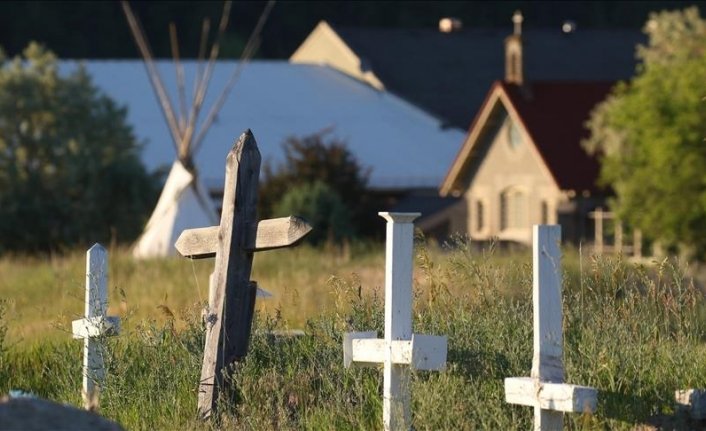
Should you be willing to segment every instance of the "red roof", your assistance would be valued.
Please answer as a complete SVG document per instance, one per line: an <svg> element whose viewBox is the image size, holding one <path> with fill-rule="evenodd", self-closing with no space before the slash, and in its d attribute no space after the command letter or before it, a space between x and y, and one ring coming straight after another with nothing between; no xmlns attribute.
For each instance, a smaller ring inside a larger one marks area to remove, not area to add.
<svg viewBox="0 0 706 431"><path fill-rule="evenodd" d="M561 189L579 191L588 190L593 191L597 190L596 181L598 177L599 165L596 159L588 155L581 146L581 140L587 137L589 133L584 125L594 107L606 98L614 83L610 82L566 82L562 81L530 82L528 93L516 85L498 81L494 85L501 85L517 111L524 126L532 138L544 160Z"/></svg>

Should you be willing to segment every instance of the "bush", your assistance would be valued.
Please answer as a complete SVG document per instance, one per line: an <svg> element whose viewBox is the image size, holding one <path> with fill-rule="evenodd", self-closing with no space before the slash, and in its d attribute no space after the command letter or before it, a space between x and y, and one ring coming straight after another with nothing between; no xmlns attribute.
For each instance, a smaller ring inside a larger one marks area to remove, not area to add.
<svg viewBox="0 0 706 431"><path fill-rule="evenodd" d="M291 137L284 142L283 149L285 156L284 163L276 167L266 163L263 168L263 179L259 195L259 212L261 218L271 217L281 207L280 203L293 187L305 186L313 190L317 181L326 185L336 194L349 216L350 226L355 228L348 233L359 233L365 231L364 223L370 207L370 197L366 190L368 171L358 164L357 160L342 141L335 139L325 142L323 132L301 138Z"/></svg>
<svg viewBox="0 0 706 431"><path fill-rule="evenodd" d="M84 245L117 237L123 240L131 240L139 233L156 194L155 184L141 164L138 155L139 148L131 128L126 122L126 108L120 107L96 88L82 66L67 76L58 74L56 56L32 42L21 57L5 60L0 50L0 251L46 251L76 244Z"/></svg>
<svg viewBox="0 0 706 431"><path fill-rule="evenodd" d="M643 231L646 240L658 242L665 250L677 250L684 256L706 261L706 193L704 169L706 162L706 100L704 96L704 83L706 79L706 21L700 17L698 8L694 6L680 11L666 11L651 14L643 30L649 37L648 46L638 46L638 58L642 60L635 76L628 84L622 83L616 86L609 97L595 108L587 125L592 135L583 144L588 151L599 156L601 161L601 182L616 192L610 206L623 221Z"/></svg>
<svg viewBox="0 0 706 431"><path fill-rule="evenodd" d="M286 193L275 209L275 216L297 215L306 219L313 227L312 232L306 237L311 244L319 244L327 240L339 243L343 239L352 236L352 227L348 211L338 194L330 187L320 181L312 183L307 183L294 187Z"/></svg>

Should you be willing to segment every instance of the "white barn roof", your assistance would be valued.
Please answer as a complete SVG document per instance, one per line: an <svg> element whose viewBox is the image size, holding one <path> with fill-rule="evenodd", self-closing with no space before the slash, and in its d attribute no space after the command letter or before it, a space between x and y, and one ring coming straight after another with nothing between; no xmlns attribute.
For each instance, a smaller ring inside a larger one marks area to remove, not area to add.
<svg viewBox="0 0 706 431"><path fill-rule="evenodd" d="M283 158L282 143L289 136L306 136L329 128L333 131L326 136L343 139L362 166L371 168L370 186L376 188L438 187L464 139L464 133L457 129L442 129L439 120L394 95L374 89L326 66L294 64L283 61L252 61L246 66L195 157L200 176L207 187L222 187L226 154L240 134L247 128L251 129L257 141L264 161L280 162ZM137 60L115 61L90 61L83 62L96 85L120 104L129 107L128 118L139 140L145 142L142 158L148 169L170 166L176 158L169 131L152 90L143 63ZM220 61L215 68L201 117L205 117L217 96L223 89L235 66L236 61ZM173 61L162 60L156 63L174 104L178 110L177 87ZM193 79L197 66L195 60L184 63L186 74L188 106L193 93ZM76 61L63 61L60 66L62 73L75 69Z"/></svg>

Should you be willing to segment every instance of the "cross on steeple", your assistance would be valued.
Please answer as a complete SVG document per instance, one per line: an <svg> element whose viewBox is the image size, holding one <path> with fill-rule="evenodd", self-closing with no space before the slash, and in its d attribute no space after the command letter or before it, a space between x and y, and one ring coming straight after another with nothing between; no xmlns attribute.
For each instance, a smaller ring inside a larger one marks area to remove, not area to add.
<svg viewBox="0 0 706 431"><path fill-rule="evenodd" d="M522 31L522 27L523 17L521 11L517 10L513 13L512 19L513 24L514 22L514 29L513 34L519 36L521 35Z"/></svg>
<svg viewBox="0 0 706 431"><path fill-rule="evenodd" d="M513 34L509 35L505 40L505 81L508 83L523 86L524 82L523 48L522 45L522 27L523 17L520 11L518 10L513 14L512 19L514 26Z"/></svg>

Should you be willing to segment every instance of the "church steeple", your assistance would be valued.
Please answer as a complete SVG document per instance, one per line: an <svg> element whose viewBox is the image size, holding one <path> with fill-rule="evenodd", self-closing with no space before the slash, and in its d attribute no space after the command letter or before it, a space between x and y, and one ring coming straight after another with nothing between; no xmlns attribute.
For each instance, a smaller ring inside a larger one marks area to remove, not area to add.
<svg viewBox="0 0 706 431"><path fill-rule="evenodd" d="M505 82L522 86L524 82L523 49L522 42L522 28L523 16L519 10L513 14L512 19L514 26L512 35L508 36L505 40Z"/></svg>
<svg viewBox="0 0 706 431"><path fill-rule="evenodd" d="M519 36L521 35L522 31L522 27L523 17L520 10L516 10L512 17L512 20L514 24L514 29L513 34Z"/></svg>

